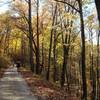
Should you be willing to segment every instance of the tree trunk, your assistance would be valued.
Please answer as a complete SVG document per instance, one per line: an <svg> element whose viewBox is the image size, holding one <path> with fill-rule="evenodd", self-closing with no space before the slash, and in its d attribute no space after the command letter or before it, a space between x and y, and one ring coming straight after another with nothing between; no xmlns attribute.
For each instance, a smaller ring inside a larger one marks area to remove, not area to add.
<svg viewBox="0 0 100 100"><path fill-rule="evenodd" d="M54 61L54 70L53 79L55 83L58 79L58 75L57 62L57 47L56 49L57 41L57 32L55 28L54 33L54 45L53 49ZM57 24L57 10L56 12L55 25ZM57 7L57 3L56 6ZM57 9L58 8L56 8L56 9Z"/></svg>
<svg viewBox="0 0 100 100"><path fill-rule="evenodd" d="M32 24L31 11L31 0L29 0L28 4L29 6L29 46L30 52L29 51L30 55L29 53L30 57L29 61L30 59L30 64L32 72L34 72L34 65L33 52L33 41L32 43L33 39L32 41L33 37L32 28Z"/></svg>
<svg viewBox="0 0 100 100"><path fill-rule="evenodd" d="M97 10L99 23L100 23L100 0L95 0L95 2Z"/></svg>
<svg viewBox="0 0 100 100"><path fill-rule="evenodd" d="M92 35L93 37L93 33L90 33L90 40L92 47L91 45L90 56L90 78L92 87L91 100L95 100L96 98L96 82L95 77L96 79L95 75L96 77L94 68L94 64L93 60L94 62L93 51L93 42L92 37L93 39ZM90 32L91 32L91 31L90 30Z"/></svg>
<svg viewBox="0 0 100 100"><path fill-rule="evenodd" d="M78 0L80 12L80 16L81 28L81 32L82 46L82 53L81 51L82 55L81 53L82 59L81 58L82 62L82 84L83 88L82 86L83 90L83 95L82 99L85 100L87 100L87 89L86 76L86 65L85 60L86 62L85 51L85 38L84 25L83 15L82 6L82 0Z"/></svg>
<svg viewBox="0 0 100 100"><path fill-rule="evenodd" d="M100 0L95 0L95 2L97 10L99 23L99 30L97 38L97 100L99 100L100 98L100 84L99 77L100 73L99 70L100 62L99 64L100 60L99 57L100 57L99 53L100 54L99 46L100 36Z"/></svg>
<svg viewBox="0 0 100 100"><path fill-rule="evenodd" d="M99 50L100 46L99 44L100 38L100 33L98 33L97 36L97 66L96 70L97 74L97 100L99 100L100 98L100 83L99 79L100 75L99 67L100 65L100 48ZM99 32L100 32L100 31L99 30Z"/></svg>
<svg viewBox="0 0 100 100"><path fill-rule="evenodd" d="M36 56L36 74L40 74L40 56L39 43L39 0L37 0L37 43Z"/></svg>
<svg viewBox="0 0 100 100"><path fill-rule="evenodd" d="M53 37L53 33L54 29L52 28L51 32L50 41L49 51L48 64L47 74L46 79L49 80L50 76L50 69L51 57L52 44ZM54 26L55 22L56 13L57 9L57 4L55 7L54 16L53 14L53 19L52 26Z"/></svg>

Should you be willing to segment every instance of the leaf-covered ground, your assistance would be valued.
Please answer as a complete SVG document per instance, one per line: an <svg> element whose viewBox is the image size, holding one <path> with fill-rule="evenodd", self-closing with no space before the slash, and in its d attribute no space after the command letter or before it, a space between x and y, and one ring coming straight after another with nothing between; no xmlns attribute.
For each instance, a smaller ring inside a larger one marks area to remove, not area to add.
<svg viewBox="0 0 100 100"><path fill-rule="evenodd" d="M22 69L20 69L20 71L24 78L27 82L31 89L32 93L39 96L40 97L45 99L46 100L79 100L78 96L77 98L75 94L70 94L65 92L67 91L62 90L61 88L56 86L52 83L45 80L36 75L32 74L32 72L28 70Z"/></svg>

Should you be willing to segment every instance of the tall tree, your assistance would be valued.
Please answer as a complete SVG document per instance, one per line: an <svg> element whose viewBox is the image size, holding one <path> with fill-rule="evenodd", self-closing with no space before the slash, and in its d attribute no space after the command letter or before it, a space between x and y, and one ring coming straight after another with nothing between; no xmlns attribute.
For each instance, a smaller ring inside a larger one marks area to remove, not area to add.
<svg viewBox="0 0 100 100"><path fill-rule="evenodd" d="M29 22L29 41L30 53L30 63L31 69L34 73L34 66L33 53L33 39L32 26L32 19L31 15L32 17L31 12L31 0L28 1L29 9L29 20L28 18Z"/></svg>
<svg viewBox="0 0 100 100"><path fill-rule="evenodd" d="M95 2L97 10L99 23L100 23L100 1L99 0L95 0Z"/></svg>
<svg viewBox="0 0 100 100"><path fill-rule="evenodd" d="M83 95L82 99L85 100L87 100L87 88L86 75L86 62L85 49L85 37L84 24L83 14L82 5L82 0L78 0L79 7L80 11L80 16L81 28L81 32L82 46L81 56L82 70L82 82L83 86L82 84L83 88L82 86L83 90Z"/></svg>
<svg viewBox="0 0 100 100"><path fill-rule="evenodd" d="M39 0L37 0L37 43L36 56L36 73L39 74L40 72L40 56L39 43Z"/></svg>
<svg viewBox="0 0 100 100"><path fill-rule="evenodd" d="M58 76L57 63L57 31L58 30L54 29L54 43L53 50L54 62L54 69L53 78L54 82L58 80ZM58 18L57 14L57 11L56 11L55 24L56 26L57 22L57 16ZM57 3L56 5L56 10L57 8Z"/></svg>
<svg viewBox="0 0 100 100"><path fill-rule="evenodd" d="M51 58L52 45L53 37L54 29L53 28L51 29L50 40L49 52L48 61L48 67L46 79L49 80L50 76L50 70ZM55 9L53 14L52 27L55 25L55 21L57 9L57 5L55 5Z"/></svg>
<svg viewBox="0 0 100 100"><path fill-rule="evenodd" d="M97 10L99 23L99 31L97 35L97 100L99 100L100 98L100 88L99 90L100 86L99 78L100 72L99 71L100 61L100 57L99 59L100 55L100 48L99 50L100 46L99 48L100 40L100 1L99 0L95 0L95 2Z"/></svg>

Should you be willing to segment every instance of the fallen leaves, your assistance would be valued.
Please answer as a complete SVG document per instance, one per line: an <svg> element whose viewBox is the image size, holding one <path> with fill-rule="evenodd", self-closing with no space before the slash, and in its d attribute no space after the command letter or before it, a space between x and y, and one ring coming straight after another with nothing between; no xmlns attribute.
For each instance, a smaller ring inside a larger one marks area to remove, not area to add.
<svg viewBox="0 0 100 100"><path fill-rule="evenodd" d="M20 71L24 78L27 82L30 87L31 90L33 94L34 94L42 98L43 97L47 98L44 100L80 100L75 96L71 95L67 93L59 87L54 85L54 84L43 79L39 76L34 74L29 70L25 70L21 69Z"/></svg>

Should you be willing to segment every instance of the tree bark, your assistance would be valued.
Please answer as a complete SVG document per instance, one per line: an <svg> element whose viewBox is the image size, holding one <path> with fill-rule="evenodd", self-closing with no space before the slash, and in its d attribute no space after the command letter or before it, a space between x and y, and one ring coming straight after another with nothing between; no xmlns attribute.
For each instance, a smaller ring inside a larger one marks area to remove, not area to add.
<svg viewBox="0 0 100 100"><path fill-rule="evenodd" d="M51 57L52 44L53 36L54 29L52 27L51 31L50 42L49 51L48 64L47 74L46 79L49 80L50 76L50 69ZM57 9L57 5L56 4L54 13L53 17L52 26L54 26L55 22L56 13Z"/></svg>
<svg viewBox="0 0 100 100"><path fill-rule="evenodd" d="M36 56L36 74L40 74L40 56L39 43L39 0L37 0L37 43Z"/></svg>
<svg viewBox="0 0 100 100"><path fill-rule="evenodd" d="M82 49L81 54L82 60L81 58L82 62L81 60L82 64L82 84L83 88L82 86L83 90L83 95L82 99L85 100L87 100L87 89L86 76L86 64L85 60L86 62L85 49L85 37L84 24L83 15L82 4L82 0L78 0L80 12L80 16L81 28L81 33L82 45Z"/></svg>
<svg viewBox="0 0 100 100"><path fill-rule="evenodd" d="M29 47L30 51L29 54L30 58L29 61L30 59L30 64L32 72L34 72L34 65L33 52L33 41L32 43L33 39L32 27L32 23L31 12L31 0L28 1L29 9Z"/></svg>
<svg viewBox="0 0 100 100"><path fill-rule="evenodd" d="M100 61L99 56L100 58L100 51L99 47L100 49L99 43L100 45L99 41L100 43L100 0L95 0L95 2L97 10L99 23L99 31L97 37L97 100L99 100L100 98L100 83L99 78L100 72L99 71Z"/></svg>

